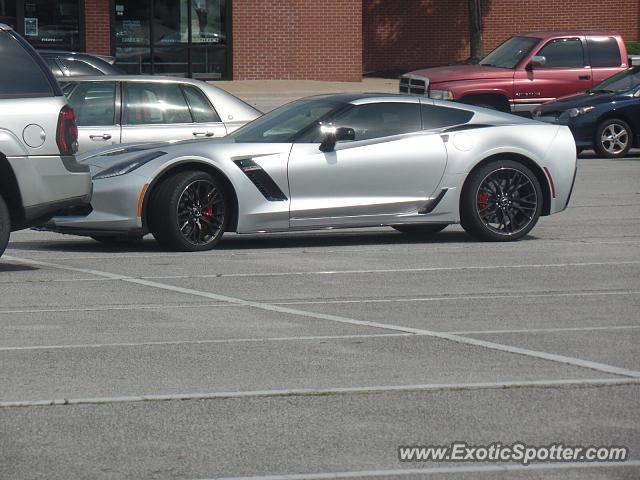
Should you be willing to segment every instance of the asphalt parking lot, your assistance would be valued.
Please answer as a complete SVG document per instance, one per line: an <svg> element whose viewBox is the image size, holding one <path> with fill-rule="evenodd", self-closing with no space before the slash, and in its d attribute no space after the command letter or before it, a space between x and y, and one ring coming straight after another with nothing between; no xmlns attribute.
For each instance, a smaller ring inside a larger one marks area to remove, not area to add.
<svg viewBox="0 0 640 480"><path fill-rule="evenodd" d="M215 478L298 479L347 478L522 479L638 479L640 472L640 151L627 159L613 161L582 155L570 209L541 221L529 237L517 243L475 243L456 225L431 238L413 239L388 228L248 236L226 235L218 249L200 254L164 253L149 236L141 244L108 246L86 239L30 230L15 233L0 266L0 479L211 479ZM629 447L631 459L625 463L541 464L525 467L518 464L399 462L399 445L446 445L457 440L473 445L522 442L532 445L613 445Z"/></svg>

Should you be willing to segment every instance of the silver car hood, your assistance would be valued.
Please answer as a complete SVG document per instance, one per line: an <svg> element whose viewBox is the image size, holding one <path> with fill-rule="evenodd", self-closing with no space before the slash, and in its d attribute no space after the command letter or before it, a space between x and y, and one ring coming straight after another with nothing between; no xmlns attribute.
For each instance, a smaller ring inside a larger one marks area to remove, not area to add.
<svg viewBox="0 0 640 480"><path fill-rule="evenodd" d="M214 143L235 143L234 140L227 138L218 138L220 139L200 140L202 139L192 140L149 143L134 143L115 145L102 148L81 154L76 157L78 162L89 165L93 173L110 167L114 165L132 160L147 152L154 151L163 151L168 153L178 147L186 146L188 148L198 144L206 143L208 148Z"/></svg>

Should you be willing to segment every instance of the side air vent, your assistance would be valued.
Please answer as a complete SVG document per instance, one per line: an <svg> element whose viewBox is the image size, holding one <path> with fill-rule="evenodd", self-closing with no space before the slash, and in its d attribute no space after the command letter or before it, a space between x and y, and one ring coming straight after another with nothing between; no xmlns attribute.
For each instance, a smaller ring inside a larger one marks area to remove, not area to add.
<svg viewBox="0 0 640 480"><path fill-rule="evenodd" d="M271 177L256 163L250 158L243 159L237 159L233 161L245 174L268 201L285 201L289 199L287 197L282 191Z"/></svg>
<svg viewBox="0 0 640 480"><path fill-rule="evenodd" d="M432 212L437 206L444 197L448 190L448 189L444 188L446 189L442 189L438 196L425 205L418 213L421 214L427 214Z"/></svg>

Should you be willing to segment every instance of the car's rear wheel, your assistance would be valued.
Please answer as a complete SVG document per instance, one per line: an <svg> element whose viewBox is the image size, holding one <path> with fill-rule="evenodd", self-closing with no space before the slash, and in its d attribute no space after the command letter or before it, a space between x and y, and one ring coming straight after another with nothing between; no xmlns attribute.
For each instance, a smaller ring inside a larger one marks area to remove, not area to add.
<svg viewBox="0 0 640 480"><path fill-rule="evenodd" d="M541 187L537 178L530 169L517 162L509 160L500 160L491 162L472 172L463 190L460 205L461 222L464 229L475 238L488 241L512 241L522 238L535 226L542 212L543 195Z"/></svg>
<svg viewBox="0 0 640 480"><path fill-rule="evenodd" d="M11 230L11 226L10 215L9 211L2 197L0 197L0 256L3 254L8 244Z"/></svg>
<svg viewBox="0 0 640 480"><path fill-rule="evenodd" d="M227 206L223 187L211 174L200 171L188 171L176 174L168 178L155 188L151 195L149 207L149 228L156 239L162 246L179 251L202 251L212 249L224 234L227 218Z"/></svg>
<svg viewBox="0 0 640 480"><path fill-rule="evenodd" d="M446 228L449 224L424 224L420 225L401 225L393 226L394 229L405 234L418 236L425 235L432 235L437 233L441 231Z"/></svg>
<svg viewBox="0 0 640 480"><path fill-rule="evenodd" d="M625 121L618 119L610 119L601 123L597 128L595 142L596 149L600 155L609 158L619 158L625 156L631 148L633 143L633 134L631 128Z"/></svg>

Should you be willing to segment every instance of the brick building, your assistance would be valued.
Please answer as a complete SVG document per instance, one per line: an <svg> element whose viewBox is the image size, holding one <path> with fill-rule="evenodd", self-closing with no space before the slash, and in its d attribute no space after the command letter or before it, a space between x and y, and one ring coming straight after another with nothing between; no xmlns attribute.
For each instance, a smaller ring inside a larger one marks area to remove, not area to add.
<svg viewBox="0 0 640 480"><path fill-rule="evenodd" d="M462 61L469 57L469 0L106 0L0 0L0 22L12 25L35 46L115 55L120 66L132 73L178 74L206 78L263 79L305 79L357 81L364 73L386 71L404 71L426 66ZM511 0L483 0L484 44L486 53L514 33L535 30L568 29L597 29L616 30L628 41L638 41L640 36L640 0L534 0L524 3Z"/></svg>

